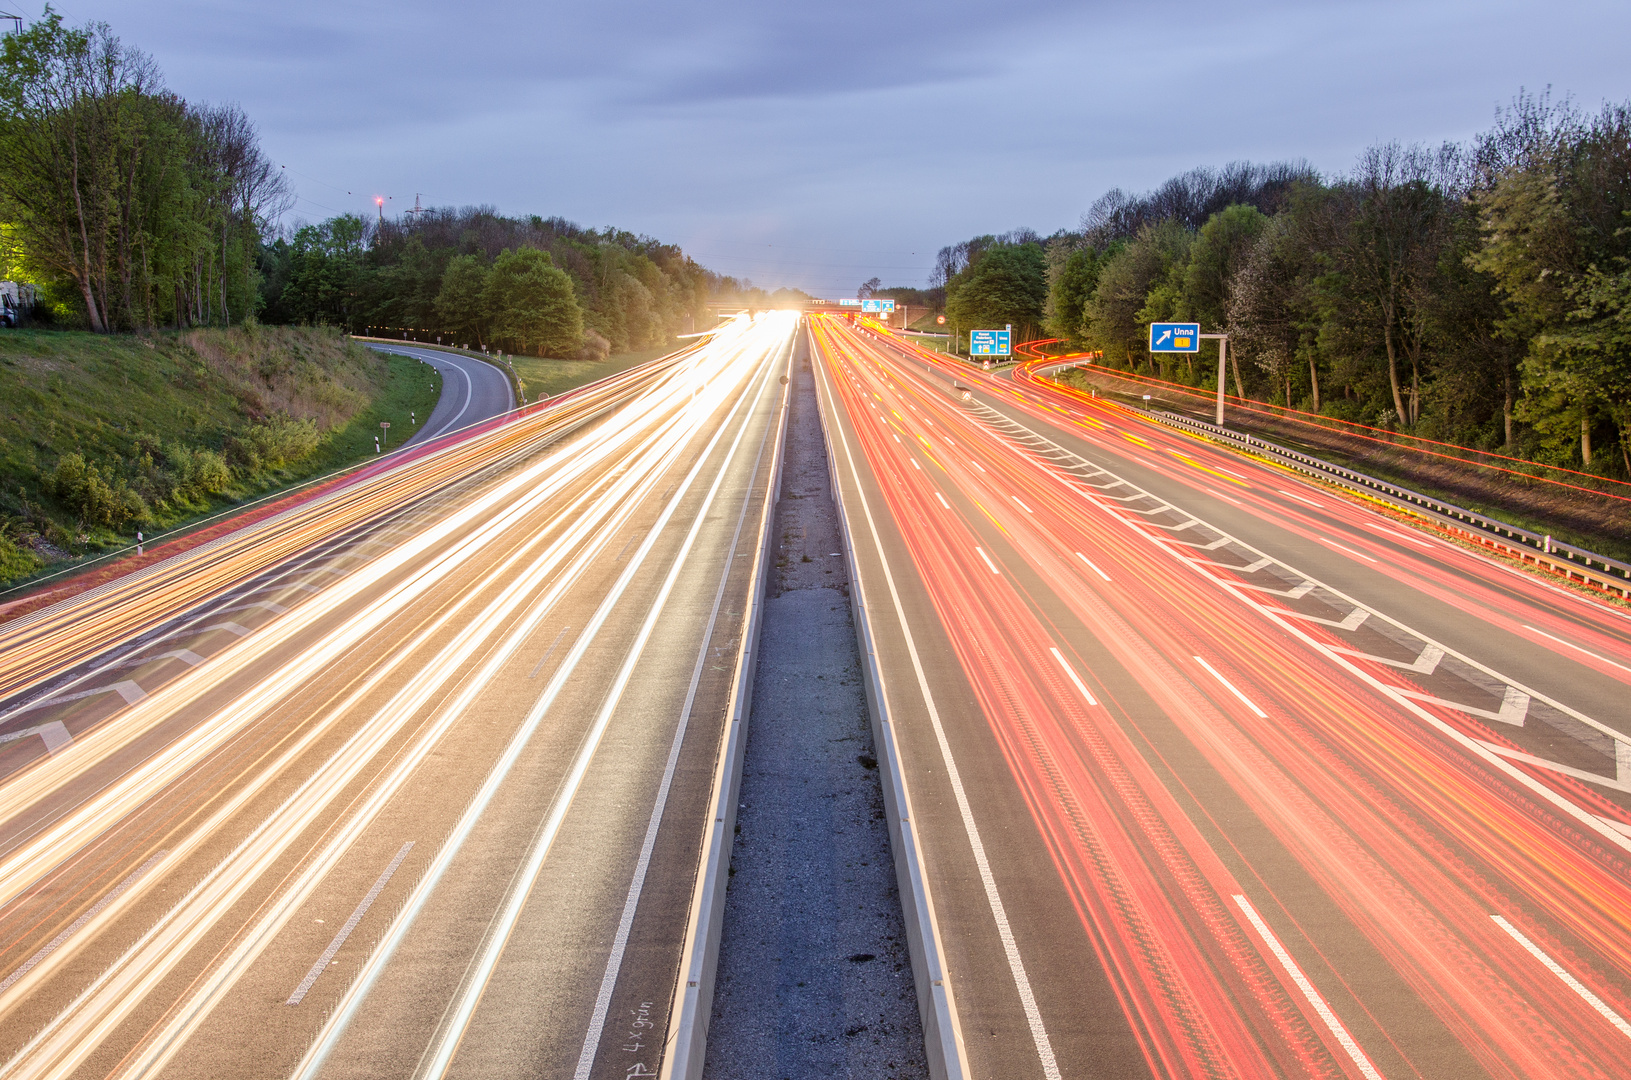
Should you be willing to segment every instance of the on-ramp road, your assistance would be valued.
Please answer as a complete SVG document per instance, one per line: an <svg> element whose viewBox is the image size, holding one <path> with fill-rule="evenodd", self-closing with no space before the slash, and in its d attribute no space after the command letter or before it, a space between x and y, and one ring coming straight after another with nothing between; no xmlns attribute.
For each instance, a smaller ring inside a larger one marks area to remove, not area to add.
<svg viewBox="0 0 1631 1080"><path fill-rule="evenodd" d="M385 342L366 342L367 346L377 351L417 359L432 365L442 376L442 393L430 416L409 439L409 443L424 441L505 413L516 407L513 386L508 376L494 364L439 349Z"/></svg>

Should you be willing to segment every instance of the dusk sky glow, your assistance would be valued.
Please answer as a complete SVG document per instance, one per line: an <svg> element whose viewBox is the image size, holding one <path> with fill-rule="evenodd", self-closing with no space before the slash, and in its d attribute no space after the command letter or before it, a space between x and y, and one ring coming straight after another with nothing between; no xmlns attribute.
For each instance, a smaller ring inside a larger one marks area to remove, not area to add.
<svg viewBox="0 0 1631 1080"><path fill-rule="evenodd" d="M300 219L373 212L379 194L389 215L412 206L490 204L507 213L558 215L588 226L613 225L679 244L705 266L762 284L844 295L874 273L890 284L922 284L938 247L982 232L1069 227L1109 187L1143 190L1184 169L1239 160L1303 159L1324 172L1344 171L1371 142L1461 140L1484 128L1520 88L1570 96L1589 109L1630 97L1631 4L1587 0L1548 3L1356 0L1328 3L979 3L669 4L632 0L587 4L282 3L69 0L57 8L71 24L99 18L159 61L170 87L192 101L239 101L259 126L267 153L293 173Z"/></svg>

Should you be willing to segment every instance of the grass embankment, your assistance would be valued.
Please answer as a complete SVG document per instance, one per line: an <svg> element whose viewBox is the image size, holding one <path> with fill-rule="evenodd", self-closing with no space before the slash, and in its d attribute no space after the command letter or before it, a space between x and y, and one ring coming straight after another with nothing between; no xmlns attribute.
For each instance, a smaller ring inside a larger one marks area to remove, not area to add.
<svg viewBox="0 0 1631 1080"><path fill-rule="evenodd" d="M587 383L618 373L675 351L674 346L655 349L612 354L602 361L564 360L519 356L508 357L521 381L529 401L538 401L541 395L554 396Z"/></svg>
<svg viewBox="0 0 1631 1080"><path fill-rule="evenodd" d="M371 456L381 420L391 421L393 435L410 433L409 412L428 417L441 391L434 369L404 358L387 358L326 329L253 327L116 336L71 331L0 331L0 584L11 584L130 542L139 528L152 535Z"/></svg>

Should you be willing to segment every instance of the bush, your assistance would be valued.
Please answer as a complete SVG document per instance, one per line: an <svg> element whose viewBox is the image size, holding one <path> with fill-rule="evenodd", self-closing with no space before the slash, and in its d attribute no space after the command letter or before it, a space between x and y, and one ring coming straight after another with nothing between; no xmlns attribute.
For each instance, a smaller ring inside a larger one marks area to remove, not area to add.
<svg viewBox="0 0 1631 1080"><path fill-rule="evenodd" d="M171 447L165 454L175 494L181 498L189 500L205 498L225 491L232 483L231 470L225 458L215 451L177 445Z"/></svg>
<svg viewBox="0 0 1631 1080"><path fill-rule="evenodd" d="M43 562L37 554L32 551L21 548L8 537L0 535L0 581L5 581L32 573L43 566Z"/></svg>
<svg viewBox="0 0 1631 1080"><path fill-rule="evenodd" d="M141 496L126 486L123 480L110 481L96 465L77 453L70 453L60 459L50 481L51 492L64 507L74 514L83 527L100 527L118 530L128 522L143 520L147 515L147 507Z"/></svg>
<svg viewBox="0 0 1631 1080"><path fill-rule="evenodd" d="M252 474L263 469L275 469L296 462L315 451L321 439L316 424L309 420L295 420L285 417L275 417L266 421L253 425L242 434L230 440L227 447L228 457L245 474Z"/></svg>
<svg viewBox="0 0 1631 1080"><path fill-rule="evenodd" d="M578 359L595 362L603 362L610 354L611 348L608 340L595 330L586 328L583 333L583 343L578 354Z"/></svg>

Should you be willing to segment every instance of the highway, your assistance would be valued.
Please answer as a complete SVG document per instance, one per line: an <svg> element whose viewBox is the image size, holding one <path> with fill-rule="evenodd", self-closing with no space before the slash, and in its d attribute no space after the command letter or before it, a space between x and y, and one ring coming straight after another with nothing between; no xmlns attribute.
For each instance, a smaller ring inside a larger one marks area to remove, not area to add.
<svg viewBox="0 0 1631 1080"><path fill-rule="evenodd" d="M770 502L796 317L775 313L733 320L703 344L450 438L457 414L410 446L276 518L0 628L0 1074L8 1077L651 1076L667 1042L698 872Z"/></svg>
<svg viewBox="0 0 1631 1080"><path fill-rule="evenodd" d="M494 364L445 350L392 343L370 342L366 345L375 351L417 359L433 366L442 377L442 392L432 412L411 436L411 442L423 442L513 410L516 405L513 386L507 374Z"/></svg>
<svg viewBox="0 0 1631 1080"><path fill-rule="evenodd" d="M967 1075L978 1077L1617 1077L1631 1073L1631 621L1623 611L1467 550L1408 519L1024 372L1019 379L986 375L886 334L819 316L811 321L823 414L895 739Z"/></svg>

